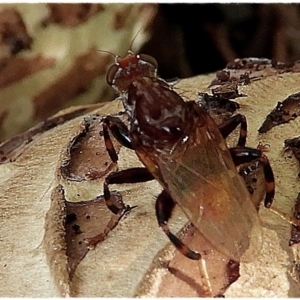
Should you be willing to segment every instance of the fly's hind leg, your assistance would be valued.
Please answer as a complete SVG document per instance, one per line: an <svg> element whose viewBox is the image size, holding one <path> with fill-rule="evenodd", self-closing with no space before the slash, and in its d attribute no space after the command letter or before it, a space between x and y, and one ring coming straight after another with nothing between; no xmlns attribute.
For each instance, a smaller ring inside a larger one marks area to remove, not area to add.
<svg viewBox="0 0 300 300"><path fill-rule="evenodd" d="M236 166L248 162L259 161L263 167L263 169L265 180L266 194L264 202L265 207L270 208L272 204L274 198L275 190L275 186L274 175L268 159L262 152L266 149L260 145L257 149L253 148L245 147L247 135L247 121L245 116L241 114L237 114L219 125L219 129L223 137L226 138L240 123L240 132L238 142L236 147L229 149L234 162Z"/></svg>
<svg viewBox="0 0 300 300"><path fill-rule="evenodd" d="M174 201L168 193L164 190L158 197L155 204L156 214L159 225L170 240L181 253L190 259L197 260L201 258L200 254L195 252L190 249L183 243L173 234L171 233L167 224L172 214L172 212L175 206L175 202Z"/></svg>
<svg viewBox="0 0 300 300"><path fill-rule="evenodd" d="M237 114L219 125L219 129L223 137L224 138L228 137L229 134L233 132L236 127L240 124L240 132L238 142L236 146L241 147L245 146L246 142L247 134L247 123L246 118L245 116L241 114Z"/></svg>
<svg viewBox="0 0 300 300"><path fill-rule="evenodd" d="M270 208L272 204L274 198L275 192L275 181L273 171L270 165L268 158L264 155L262 150L253 148L245 147L234 147L229 149L233 160L236 166L241 164L246 163L257 161L262 165L264 174L265 182L266 195L265 196L264 205L266 208Z"/></svg>
<svg viewBox="0 0 300 300"><path fill-rule="evenodd" d="M263 153L260 146L258 149L245 147L235 147L229 149L231 153L234 162L236 166L245 163L255 161L259 161L263 168L264 175L265 179L265 185L266 193L264 201L264 206L269 209L274 213L286 221L295 226L300 226L300 220L281 211L272 205L275 193L275 184L274 175L268 159Z"/></svg>
<svg viewBox="0 0 300 300"><path fill-rule="evenodd" d="M179 251L188 258L194 260L199 260L199 266L202 284L203 289L206 296L212 297L212 289L207 270L205 261L199 253L193 251L172 233L171 234L170 230L168 226L168 220L170 219L173 210L175 206L175 203L171 196L164 190L157 198L155 206L156 214L159 225L170 240Z"/></svg>

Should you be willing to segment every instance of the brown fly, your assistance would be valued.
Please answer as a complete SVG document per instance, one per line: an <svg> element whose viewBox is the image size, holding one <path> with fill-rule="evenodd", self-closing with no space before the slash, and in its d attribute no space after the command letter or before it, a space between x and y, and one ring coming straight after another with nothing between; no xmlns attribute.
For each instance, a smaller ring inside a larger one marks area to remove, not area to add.
<svg viewBox="0 0 300 300"><path fill-rule="evenodd" d="M192 250L180 240L169 230L168 223L175 205L178 204L200 233L219 251L235 261L239 261L249 247L250 236L256 231L255 239L260 241L259 218L243 179L238 173L236 167L243 163L257 161L262 164L265 181L265 206L270 208L274 195L274 176L268 160L261 148L246 148L247 123L244 115L238 114L230 118L220 125L216 124L207 112L193 101L185 102L173 89L169 84L157 76L157 61L148 55L137 55L129 52L125 58L116 57L116 62L107 72L107 82L119 93L130 123L128 128L117 117L107 116L103 123L103 133L107 150L112 160L116 162L118 158L110 139L109 132L123 145L135 151L145 168L134 168L111 173L104 182L104 197L107 205L113 213L118 213L121 208L115 202L109 190L110 184L143 182L156 179L164 189L157 198L155 206L158 223L177 249L188 258L199 261L202 283L207 295L211 297L211 287L204 261L199 253ZM224 139L240 124L240 133L236 148L228 148Z"/></svg>

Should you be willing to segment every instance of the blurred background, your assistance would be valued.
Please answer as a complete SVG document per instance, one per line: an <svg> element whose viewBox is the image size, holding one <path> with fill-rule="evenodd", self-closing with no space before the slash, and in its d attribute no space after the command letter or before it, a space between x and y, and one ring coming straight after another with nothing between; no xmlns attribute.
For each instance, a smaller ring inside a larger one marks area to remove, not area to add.
<svg viewBox="0 0 300 300"><path fill-rule="evenodd" d="M288 62L300 59L300 13L298 4L123 4L80 3L76 4L0 4L0 142L24 131L51 116L63 108L75 105L82 105L112 100L116 96L113 90L106 84L105 77L107 69L114 61L114 55L99 51L103 50L123 56L130 49L137 53L145 53L154 56L158 60L160 76L164 79L189 77L212 72L225 67L228 62L236 58L253 57L263 57Z"/></svg>

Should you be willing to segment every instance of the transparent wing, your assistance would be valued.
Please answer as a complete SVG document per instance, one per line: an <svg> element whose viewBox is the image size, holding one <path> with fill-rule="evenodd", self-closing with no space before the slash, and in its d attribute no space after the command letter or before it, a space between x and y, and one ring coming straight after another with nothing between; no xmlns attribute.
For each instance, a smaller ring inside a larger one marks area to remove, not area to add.
<svg viewBox="0 0 300 300"><path fill-rule="evenodd" d="M177 146L170 151L160 153L157 163L162 177L162 183L171 196L181 207L190 220L201 233L216 249L230 258L237 261L249 247L250 236L254 233L253 240L256 241L251 252L259 250L261 243L260 221L256 210L251 201L250 195L242 178L237 172L225 143L216 126L210 127L196 127L188 139L183 142L184 146Z"/></svg>

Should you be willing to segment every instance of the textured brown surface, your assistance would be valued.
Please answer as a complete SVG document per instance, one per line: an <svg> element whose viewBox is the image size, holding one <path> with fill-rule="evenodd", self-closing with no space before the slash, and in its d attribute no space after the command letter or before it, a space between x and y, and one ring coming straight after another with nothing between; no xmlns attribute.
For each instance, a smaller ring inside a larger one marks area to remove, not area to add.
<svg viewBox="0 0 300 300"><path fill-rule="evenodd" d="M47 26L51 23L55 23L59 24L63 27L70 27L78 25L87 21L91 18L100 13L104 8L103 4L91 4L87 3L69 4L64 4L52 3L47 5L50 11L47 18L42 21L43 26Z"/></svg>
<svg viewBox="0 0 300 300"><path fill-rule="evenodd" d="M0 11L0 46L5 45L11 55L14 55L21 51L25 49L30 49L33 40L30 36L27 31L26 25L20 14L17 9L11 8Z"/></svg>
<svg viewBox="0 0 300 300"><path fill-rule="evenodd" d="M32 100L33 100L35 119L42 120L48 116L49 116L49 112L53 113L59 109L60 107L68 105L71 100L85 93L89 89L90 89L94 81L97 77L105 75L107 66L111 60L111 56L100 52L94 47L92 47L82 54L74 58L72 65L65 75L61 76L35 96Z"/></svg>
<svg viewBox="0 0 300 300"><path fill-rule="evenodd" d="M288 72L300 72L300 67L299 60L293 63L287 64L278 61L262 58L263 59L253 58L244 58L242 59L238 58L229 62L223 70L216 72L216 78L214 78L211 84L212 85L224 84L230 82L237 82L246 85L253 81L260 80L261 78L271 76Z"/></svg>
<svg viewBox="0 0 300 300"><path fill-rule="evenodd" d="M53 67L55 64L55 59L51 58L45 58L40 55L27 59L21 58L2 58L0 61L0 88L3 88L15 83L26 77L31 75L44 69Z"/></svg>
<svg viewBox="0 0 300 300"><path fill-rule="evenodd" d="M145 26L151 19L155 4L114 4L110 3L100 4L79 3L75 4L54 4L38 3L10 4L0 4L0 91L1 105L0 142L5 140L27 129L60 110L71 105L83 105L112 100L114 95L113 91L107 88L105 77L105 72L114 59L113 55L97 51L102 50L115 54L122 55L128 50L138 30L139 32L134 44L137 50L147 37Z"/></svg>

